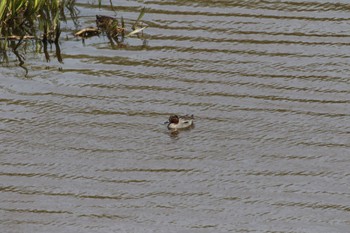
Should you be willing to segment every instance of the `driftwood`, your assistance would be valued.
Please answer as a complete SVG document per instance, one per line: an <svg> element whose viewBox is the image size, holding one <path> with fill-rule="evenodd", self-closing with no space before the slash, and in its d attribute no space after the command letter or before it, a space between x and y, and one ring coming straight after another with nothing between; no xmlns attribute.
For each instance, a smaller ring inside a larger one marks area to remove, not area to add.
<svg viewBox="0 0 350 233"><path fill-rule="evenodd" d="M75 36L79 37L86 38L98 35L102 32L97 28L95 27L89 27L84 29L83 29L75 33Z"/></svg>
<svg viewBox="0 0 350 233"><path fill-rule="evenodd" d="M120 35L124 35L125 28L121 27L120 26L117 19L109 16L97 15L96 16L96 23L97 27L88 27L81 30L75 33L75 37L87 38L99 35L102 32L106 33L109 37L114 38L118 37Z"/></svg>

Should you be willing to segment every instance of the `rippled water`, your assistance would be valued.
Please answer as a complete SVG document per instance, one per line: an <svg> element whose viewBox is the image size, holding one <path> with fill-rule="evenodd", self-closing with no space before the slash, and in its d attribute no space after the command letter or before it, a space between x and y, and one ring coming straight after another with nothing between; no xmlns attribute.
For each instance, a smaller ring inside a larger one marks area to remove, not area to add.
<svg viewBox="0 0 350 233"><path fill-rule="evenodd" d="M76 28L71 20L64 26L61 45L64 64L60 64L53 58L47 64L43 55L27 54L25 64L29 71L28 77L24 77L24 70L16 65L15 58L10 56L10 63L0 65L0 153L1 181L0 198L1 232L104 232L303 232L350 232L350 105L350 3L346 1L171 1L162 1L115 1L118 15L130 20L137 18L140 7L146 6L148 10L144 18L149 27L145 32L148 38L146 42L136 38L128 38L126 47L113 48L105 37L90 38L83 44L72 36ZM195 114L195 129L170 134L163 123L171 113ZM95 14L114 15L107 7L102 10L82 1L78 4L80 28L94 25Z"/></svg>

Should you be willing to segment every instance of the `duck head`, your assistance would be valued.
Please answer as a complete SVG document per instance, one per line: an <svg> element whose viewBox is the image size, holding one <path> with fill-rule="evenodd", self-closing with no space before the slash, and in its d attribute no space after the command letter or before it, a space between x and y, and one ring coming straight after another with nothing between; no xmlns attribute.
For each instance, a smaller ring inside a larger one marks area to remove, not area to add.
<svg viewBox="0 0 350 233"><path fill-rule="evenodd" d="M173 123L174 124L178 124L179 122L179 117L176 115L171 115L169 118L169 122L168 120L169 124Z"/></svg>

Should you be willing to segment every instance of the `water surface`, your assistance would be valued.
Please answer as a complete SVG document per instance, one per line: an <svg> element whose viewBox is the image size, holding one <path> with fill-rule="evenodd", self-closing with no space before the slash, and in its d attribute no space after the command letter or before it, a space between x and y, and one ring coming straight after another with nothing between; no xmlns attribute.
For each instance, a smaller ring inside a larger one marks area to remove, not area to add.
<svg viewBox="0 0 350 233"><path fill-rule="evenodd" d="M23 69L17 66L15 57L10 55L10 63L0 65L0 162L1 172L0 203L1 227L3 233L28 232L104 232L284 232L347 233L350 228L350 171L350 68L350 4L344 1L182 1L119 1L115 3L118 13L117 17L122 16L129 22L137 18L141 6L148 9L143 21L150 26L145 30L146 42L135 37L127 39L124 47L112 46L104 36L86 40L84 44L72 35L78 29L71 20L64 24L61 43L63 63L56 61L54 48L50 49L51 60L48 64L42 54L27 53L25 62L28 72L27 78ZM114 16L106 0L101 11L86 1L78 1L80 28L94 25L95 14ZM175 134L169 133L163 122L173 113L195 115L195 128Z"/></svg>

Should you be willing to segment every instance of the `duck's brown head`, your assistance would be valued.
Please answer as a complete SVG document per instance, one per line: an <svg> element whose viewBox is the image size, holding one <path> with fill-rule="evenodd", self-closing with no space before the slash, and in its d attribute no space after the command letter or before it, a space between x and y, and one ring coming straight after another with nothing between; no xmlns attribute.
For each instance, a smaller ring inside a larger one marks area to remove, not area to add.
<svg viewBox="0 0 350 233"><path fill-rule="evenodd" d="M178 124L179 122L179 117L177 115L173 115L169 117L169 123Z"/></svg>

